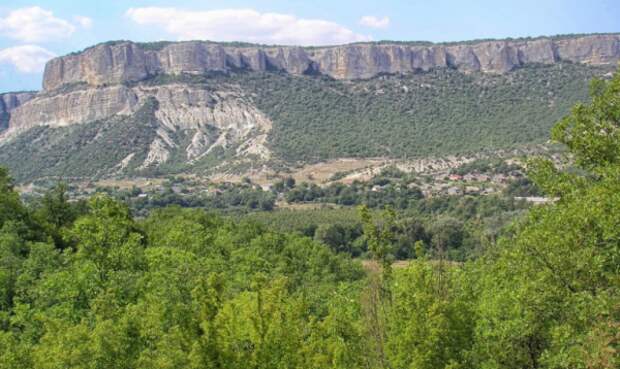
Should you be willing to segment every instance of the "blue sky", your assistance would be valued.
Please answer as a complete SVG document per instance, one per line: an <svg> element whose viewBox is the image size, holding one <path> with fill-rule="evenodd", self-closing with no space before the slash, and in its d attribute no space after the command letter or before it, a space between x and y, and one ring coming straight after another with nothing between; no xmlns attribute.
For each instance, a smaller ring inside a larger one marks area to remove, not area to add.
<svg viewBox="0 0 620 369"><path fill-rule="evenodd" d="M43 64L50 58L78 50L102 41L121 39L140 41L202 39L225 41L235 40L276 44L334 44L367 40L411 40L444 41L599 32L620 32L620 0L523 0L516 2L446 0L426 1L369 1L365 0L263 1L220 0L204 1L126 1L117 0L95 1L59 0L40 1L4 0L0 4L0 91L35 90L40 88Z"/></svg>

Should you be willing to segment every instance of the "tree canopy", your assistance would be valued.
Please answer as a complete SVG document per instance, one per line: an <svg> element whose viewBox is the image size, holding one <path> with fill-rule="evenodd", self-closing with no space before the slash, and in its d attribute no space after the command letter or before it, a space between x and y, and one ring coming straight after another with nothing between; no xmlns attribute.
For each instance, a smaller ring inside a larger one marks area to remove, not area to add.
<svg viewBox="0 0 620 369"><path fill-rule="evenodd" d="M430 242L438 246L466 242L453 230L454 218L438 221L432 237L425 236L415 218L399 219L393 211L379 213L361 209L361 233L375 262L365 267L348 255L336 253L324 243L340 244L339 233L323 226L314 239L299 233L278 232L246 219L228 219L199 210L170 207L159 209L142 219L136 219L126 205L100 193L84 203L67 201L60 186L34 205L24 206L6 170L0 170L0 368L358 368L611 369L620 367L620 73L611 80L594 82L591 103L579 105L553 129L553 137L569 147L567 162L561 168L545 160L532 160L528 177L555 202L531 209L527 216L512 225L497 242L489 241L477 259L464 262L448 262L438 253L425 253L423 243ZM415 258L404 269L392 266L394 254L405 251ZM417 236L414 246L398 238L391 230L400 227Z"/></svg>

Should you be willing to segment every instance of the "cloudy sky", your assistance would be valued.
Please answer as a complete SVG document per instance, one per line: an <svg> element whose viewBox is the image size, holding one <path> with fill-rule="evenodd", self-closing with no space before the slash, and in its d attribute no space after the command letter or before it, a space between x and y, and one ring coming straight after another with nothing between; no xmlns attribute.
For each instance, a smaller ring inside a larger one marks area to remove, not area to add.
<svg viewBox="0 0 620 369"><path fill-rule="evenodd" d="M325 45L372 40L405 40L452 41L486 38L496 38L596 32L620 32L620 0L523 0L516 2L446 0L436 1L421 0L383 1L355 0L323 0L301 1L297 0L257 1L228 0L194 1L187 0L167 1L112 0L100 1L56 0L40 1L2 0L0 4L0 91L35 90L40 89L42 72L45 62L51 58L84 48L102 41L124 39L140 41L204 39L219 41L244 41L268 44Z"/></svg>

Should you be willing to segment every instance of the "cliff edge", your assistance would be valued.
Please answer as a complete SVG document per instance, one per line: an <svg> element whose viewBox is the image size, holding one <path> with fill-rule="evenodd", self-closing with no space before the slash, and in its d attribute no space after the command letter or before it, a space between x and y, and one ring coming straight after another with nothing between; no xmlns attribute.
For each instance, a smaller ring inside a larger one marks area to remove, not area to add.
<svg viewBox="0 0 620 369"><path fill-rule="evenodd" d="M204 41L170 42L143 44L126 41L109 42L92 47L78 53L52 59L46 66L43 81L44 90L54 90L64 85L83 83L93 86L97 86L139 81L160 74L177 74L182 73L199 74L211 71L251 70L256 71L280 70L296 75L309 74L325 74L337 79L365 79L384 73L406 73L430 70L434 68L454 68L465 72L476 71L491 73L504 73L530 63L549 64L561 62L585 63L594 65L615 63L620 60L620 34L594 35L513 40L501 40L444 44L420 43L360 43L327 47L260 46L233 45Z"/></svg>

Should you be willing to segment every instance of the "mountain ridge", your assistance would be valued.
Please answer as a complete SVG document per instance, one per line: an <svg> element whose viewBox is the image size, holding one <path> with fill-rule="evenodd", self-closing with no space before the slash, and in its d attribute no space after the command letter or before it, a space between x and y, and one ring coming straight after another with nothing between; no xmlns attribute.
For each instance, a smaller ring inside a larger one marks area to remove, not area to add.
<svg viewBox="0 0 620 369"><path fill-rule="evenodd" d="M498 40L447 44L415 45L392 43L360 43L322 47L280 46L237 46L206 41L161 42L153 44L142 44L129 41L112 42L97 45L81 52L52 59L46 65L43 80L43 90L50 91L69 84L84 83L94 86L135 82L160 74L175 74L182 73L199 74L212 71L226 72L242 69L254 71L283 71L294 75L323 74L336 79L350 80L371 78L380 74L414 73L439 68L452 68L464 72L479 71L491 73L505 73L521 66L534 63L551 64L562 62L572 62L596 65L614 63L620 61L620 34L603 34L571 37L526 39L522 40Z"/></svg>
<svg viewBox="0 0 620 369"><path fill-rule="evenodd" d="M274 168L348 157L380 157L409 158L458 154L543 143L552 124L566 114L572 104L586 100L589 79L607 75L620 58L620 34L510 41L493 41L437 47L370 44L337 46L322 49L297 47L265 48L193 41L144 44L123 41L106 43L48 62L42 91L0 94L0 164L9 166L21 181L55 173L66 176L162 174L188 172L212 173L226 168L265 167ZM326 64L327 55L336 55L337 65ZM338 78L369 73L369 78ZM500 69L483 69L495 65Z"/></svg>

